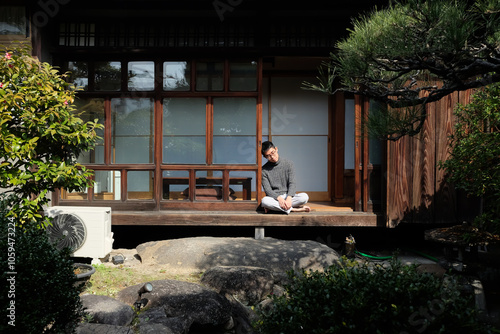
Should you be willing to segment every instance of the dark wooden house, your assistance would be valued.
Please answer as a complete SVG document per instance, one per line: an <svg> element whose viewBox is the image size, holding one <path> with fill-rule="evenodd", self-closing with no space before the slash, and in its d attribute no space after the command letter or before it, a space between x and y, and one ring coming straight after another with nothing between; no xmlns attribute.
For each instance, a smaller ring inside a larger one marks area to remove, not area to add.
<svg viewBox="0 0 500 334"><path fill-rule="evenodd" d="M391 143L379 142L361 137L360 124L371 106L370 101L357 96L338 94L331 96L303 89L303 81L315 82L318 67L335 49L336 42L346 36L353 17L389 1L353 0L296 2L249 0L195 0L183 1L161 0L38 0L3 0L0 9L0 43L21 40L31 44L34 56L72 73L71 80L81 88L76 103L86 119L98 119L104 126L98 146L78 159L95 171L95 187L73 194L62 190L53 194L52 204L74 206L109 206L113 210L113 225L354 226L395 226L401 222L456 222L459 214L455 191L446 184L444 174L435 164L447 157L447 137L452 128L452 111L455 104L468 98L468 93L458 93L428 107L428 119L421 135ZM270 139L279 147L280 153L293 161L297 170L299 190L308 193L314 211L306 214L264 215L257 210L262 197L260 144Z"/></svg>

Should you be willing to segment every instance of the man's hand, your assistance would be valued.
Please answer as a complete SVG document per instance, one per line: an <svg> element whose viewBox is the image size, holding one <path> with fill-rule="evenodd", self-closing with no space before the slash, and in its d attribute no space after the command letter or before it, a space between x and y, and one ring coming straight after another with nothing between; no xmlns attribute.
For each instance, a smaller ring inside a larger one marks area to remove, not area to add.
<svg viewBox="0 0 500 334"><path fill-rule="evenodd" d="M289 195L285 200L282 196L279 196L278 199L279 204L281 208L285 210L289 210L292 206L292 199Z"/></svg>

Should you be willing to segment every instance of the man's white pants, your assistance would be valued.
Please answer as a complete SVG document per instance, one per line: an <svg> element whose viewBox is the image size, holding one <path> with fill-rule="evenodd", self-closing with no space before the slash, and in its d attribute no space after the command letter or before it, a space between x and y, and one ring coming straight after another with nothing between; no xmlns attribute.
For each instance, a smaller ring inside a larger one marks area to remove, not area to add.
<svg viewBox="0 0 500 334"><path fill-rule="evenodd" d="M266 209L276 211L280 211L284 212L288 214L291 212L291 208L287 210L284 210L284 209L280 207L278 200L275 199L269 196L265 196L262 200L261 202L261 206ZM309 198L309 196L305 193L296 193L292 198L292 208L295 208L300 207L308 202ZM288 194L284 193L286 194L280 195L281 197L286 198Z"/></svg>

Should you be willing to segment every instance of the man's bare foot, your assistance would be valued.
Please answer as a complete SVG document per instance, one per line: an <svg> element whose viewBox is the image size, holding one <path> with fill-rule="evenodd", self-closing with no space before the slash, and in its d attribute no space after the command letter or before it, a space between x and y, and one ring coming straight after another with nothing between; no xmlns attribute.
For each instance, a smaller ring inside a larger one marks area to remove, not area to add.
<svg viewBox="0 0 500 334"><path fill-rule="evenodd" d="M310 212L311 210L309 206L301 206L303 207L293 208L292 208L291 212Z"/></svg>

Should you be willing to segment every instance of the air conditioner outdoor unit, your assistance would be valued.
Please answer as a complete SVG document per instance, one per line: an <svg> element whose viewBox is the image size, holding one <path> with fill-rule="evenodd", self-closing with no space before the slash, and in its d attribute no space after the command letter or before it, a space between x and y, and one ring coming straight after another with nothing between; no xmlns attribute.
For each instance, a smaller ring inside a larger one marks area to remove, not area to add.
<svg viewBox="0 0 500 334"><path fill-rule="evenodd" d="M51 241L60 249L67 247L72 249L72 256L77 257L87 257L95 259L103 258L112 250L113 238L113 234L111 231L111 207L84 207L54 206L46 209L46 216L53 217L52 224L47 227L47 232Z"/></svg>

